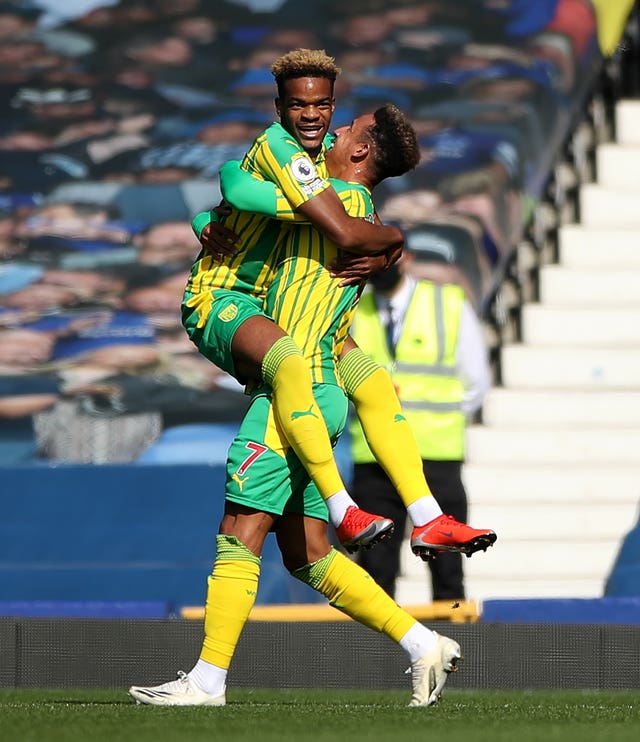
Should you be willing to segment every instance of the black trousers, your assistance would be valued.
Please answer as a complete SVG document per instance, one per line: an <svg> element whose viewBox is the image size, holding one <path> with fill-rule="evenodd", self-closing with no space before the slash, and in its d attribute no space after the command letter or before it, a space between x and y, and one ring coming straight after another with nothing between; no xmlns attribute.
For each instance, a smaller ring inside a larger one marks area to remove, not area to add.
<svg viewBox="0 0 640 742"><path fill-rule="evenodd" d="M400 565L400 555L408 516L404 505L384 471L377 463L354 464L351 494L358 505L369 512L393 519L395 523L394 533L389 539L381 542L372 548L358 553L358 562L391 597L395 597L395 587ZM467 523L467 498L461 476L462 462L425 460L423 464L426 479L438 503L445 514L451 515L459 521ZM431 576L433 600L464 599L465 595L461 553L442 553L428 563Z"/></svg>

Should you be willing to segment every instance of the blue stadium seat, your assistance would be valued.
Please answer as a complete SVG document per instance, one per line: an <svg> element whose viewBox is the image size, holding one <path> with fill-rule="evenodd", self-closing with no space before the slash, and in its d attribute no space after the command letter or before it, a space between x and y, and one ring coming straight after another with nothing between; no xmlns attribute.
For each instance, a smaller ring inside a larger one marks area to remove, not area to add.
<svg viewBox="0 0 640 742"><path fill-rule="evenodd" d="M180 463L225 464L228 449L236 434L239 427L239 423L212 423L210 424L186 424L166 429L157 441L148 448L140 457L137 463L142 464L173 464Z"/></svg>
<svg viewBox="0 0 640 742"><path fill-rule="evenodd" d="M627 597L640 596L640 520L631 531L626 535L605 586L605 595L609 597Z"/></svg>
<svg viewBox="0 0 640 742"><path fill-rule="evenodd" d="M31 418L20 418L16 420L3 419L0 428L0 466L8 466L33 463L37 455L37 447Z"/></svg>

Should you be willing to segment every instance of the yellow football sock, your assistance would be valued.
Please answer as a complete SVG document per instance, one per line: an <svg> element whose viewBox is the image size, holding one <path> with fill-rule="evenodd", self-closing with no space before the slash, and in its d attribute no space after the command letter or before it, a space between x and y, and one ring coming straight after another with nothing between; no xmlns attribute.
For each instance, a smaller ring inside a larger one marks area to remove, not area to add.
<svg viewBox="0 0 640 742"><path fill-rule="evenodd" d="M262 365L263 378L273 389L272 402L274 414L288 441L325 500L345 488L333 455L333 450L324 419L314 399L310 368L302 353L292 339L287 336L278 339L265 355Z"/></svg>
<svg viewBox="0 0 640 742"><path fill-rule="evenodd" d="M293 571L292 575L313 588L329 599L332 606L371 629L383 633L398 643L411 627L416 624L416 620L400 607L373 579L364 569L336 550L332 549L327 556L313 563Z"/></svg>
<svg viewBox="0 0 640 742"><path fill-rule="evenodd" d="M339 361L339 372L347 394L353 403L368 444L377 461L384 470L396 489L405 506L410 505L426 495L432 495L424 474L422 461L412 429L405 418L391 378L387 371L359 349L355 348Z"/></svg>
<svg viewBox="0 0 640 742"><path fill-rule="evenodd" d="M228 669L244 626L255 602L258 586L261 560L233 536L218 535L216 539L217 545L217 554L212 573L209 577L205 610L204 631L205 636L200 656L201 659L221 668Z"/></svg>

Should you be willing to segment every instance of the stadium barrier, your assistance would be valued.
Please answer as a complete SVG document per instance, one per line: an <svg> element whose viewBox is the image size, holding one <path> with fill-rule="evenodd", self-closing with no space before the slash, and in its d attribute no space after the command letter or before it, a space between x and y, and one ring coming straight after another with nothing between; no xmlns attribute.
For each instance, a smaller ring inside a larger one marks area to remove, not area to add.
<svg viewBox="0 0 640 742"><path fill-rule="evenodd" d="M293 604L291 605L270 605L254 606L249 617L249 621L314 622L351 621L349 617L330 605L314 604ZM405 610L415 618L421 621L432 621L445 620L455 622L473 622L479 620L480 616L477 601L435 601L429 604L415 605L404 605ZM193 620L204 620L204 606L184 606L180 613L182 618Z"/></svg>
<svg viewBox="0 0 640 742"><path fill-rule="evenodd" d="M199 653L202 639L202 622L181 620L0 619L0 688L90 688L121 689L123 701L131 684L157 684L174 678L177 670L191 668ZM638 653L640 646L640 625L459 623L436 621L428 625L460 642L465 660L448 682L448 689L640 689ZM385 637L351 621L288 622L249 621L242 636L229 673L228 686L231 699L234 688L401 689L409 690L406 655Z"/></svg>
<svg viewBox="0 0 640 742"><path fill-rule="evenodd" d="M215 553L215 537L223 511L225 467L185 464L160 466L93 465L64 465L46 468L46 477L38 466L8 467L2 469L3 515L0 525L0 595L4 601L57 601L117 603L159 601L169 606L167 615L177 612L182 605L197 605L204 596ZM325 599L286 572L274 537L270 534L265 544L257 603L310 603Z"/></svg>
<svg viewBox="0 0 640 742"><path fill-rule="evenodd" d="M624 598L566 599L561 598L547 599L495 599L483 601L481 616L483 622L520 623L627 624L640 624L640 596Z"/></svg>

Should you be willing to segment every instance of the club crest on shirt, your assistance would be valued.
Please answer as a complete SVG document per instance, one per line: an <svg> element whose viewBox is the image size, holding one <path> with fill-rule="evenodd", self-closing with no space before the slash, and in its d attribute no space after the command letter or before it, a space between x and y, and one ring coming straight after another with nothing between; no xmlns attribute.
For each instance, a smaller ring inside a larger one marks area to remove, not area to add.
<svg viewBox="0 0 640 742"><path fill-rule="evenodd" d="M238 306L232 303L226 307L218 313L218 317L221 321L226 322L232 321L237 316L238 312Z"/></svg>
<svg viewBox="0 0 640 742"><path fill-rule="evenodd" d="M307 156L301 155L294 158L291 163L292 174L297 181L304 184L313 181L317 176L315 165L312 162Z"/></svg>

